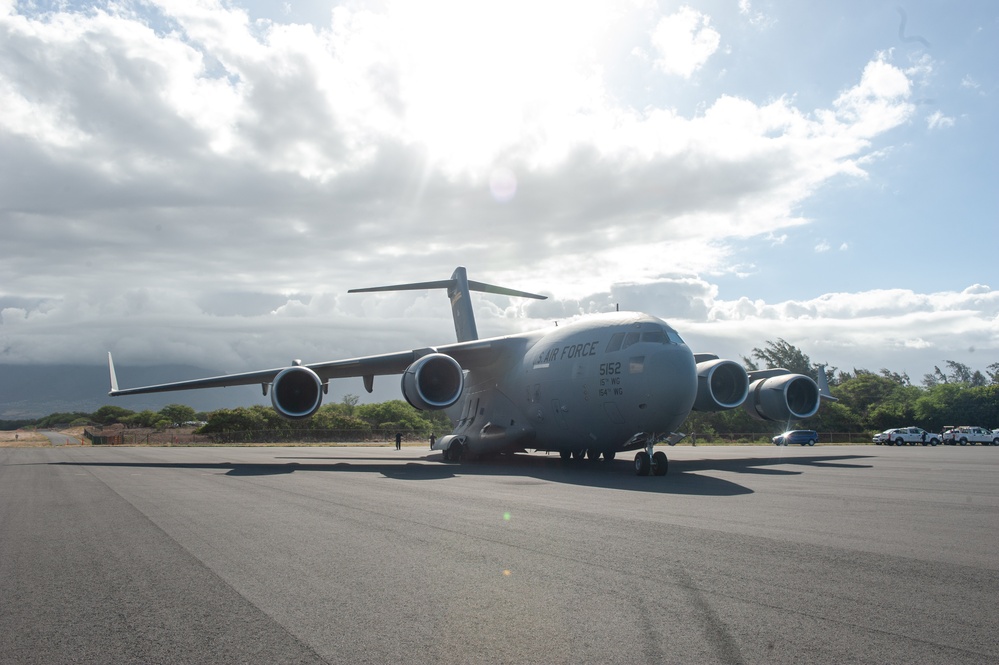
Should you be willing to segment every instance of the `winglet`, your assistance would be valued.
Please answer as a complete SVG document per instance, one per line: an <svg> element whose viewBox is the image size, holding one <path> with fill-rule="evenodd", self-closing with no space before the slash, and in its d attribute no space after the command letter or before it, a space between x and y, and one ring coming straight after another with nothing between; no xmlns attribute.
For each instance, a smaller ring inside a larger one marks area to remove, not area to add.
<svg viewBox="0 0 999 665"><path fill-rule="evenodd" d="M114 368L112 356L110 352L108 352L108 361L110 377L110 388L109 396L114 396L119 390L119 388Z"/></svg>

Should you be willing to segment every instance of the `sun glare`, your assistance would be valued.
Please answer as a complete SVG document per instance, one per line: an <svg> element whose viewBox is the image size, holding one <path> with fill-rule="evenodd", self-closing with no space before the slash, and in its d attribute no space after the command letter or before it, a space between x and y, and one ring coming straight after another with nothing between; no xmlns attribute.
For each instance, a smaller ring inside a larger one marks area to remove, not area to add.
<svg viewBox="0 0 999 665"><path fill-rule="evenodd" d="M391 8L403 74L402 86L408 134L425 145L433 161L447 169L487 168L506 146L544 130L544 118L575 112L589 104L599 63L597 52L612 11L612 3L514 0L502 3L470 3L463 0L433 0L419 3L401 2Z"/></svg>

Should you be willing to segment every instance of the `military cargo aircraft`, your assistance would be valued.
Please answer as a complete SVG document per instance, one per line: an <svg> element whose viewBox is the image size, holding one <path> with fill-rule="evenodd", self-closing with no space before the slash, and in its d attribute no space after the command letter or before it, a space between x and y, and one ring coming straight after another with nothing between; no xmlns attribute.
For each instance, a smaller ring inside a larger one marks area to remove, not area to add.
<svg viewBox="0 0 999 665"><path fill-rule="evenodd" d="M780 422L807 418L816 413L822 398L832 399L821 367L818 381L780 368L748 372L739 364L710 354L694 354L671 325L647 313L617 312L593 315L565 325L513 335L479 339L470 299L470 291L540 299L544 296L468 280L465 268L459 266L448 280L353 289L349 293L447 288L457 339L456 343L351 359L305 364L297 360L287 367L126 389L119 388L110 352L108 356L112 396L253 384L259 383L276 411L288 419L306 419L318 410L333 378L361 377L369 393L376 375L401 375L401 392L410 405L422 410L445 410L454 424L453 432L436 440L434 447L448 463L488 455L532 450L558 452L563 459L612 460L619 452L637 450L634 469L638 475L664 475L669 467L666 453L653 447L659 443L675 444L686 435L677 431L692 410L713 411L743 407L756 419Z"/></svg>

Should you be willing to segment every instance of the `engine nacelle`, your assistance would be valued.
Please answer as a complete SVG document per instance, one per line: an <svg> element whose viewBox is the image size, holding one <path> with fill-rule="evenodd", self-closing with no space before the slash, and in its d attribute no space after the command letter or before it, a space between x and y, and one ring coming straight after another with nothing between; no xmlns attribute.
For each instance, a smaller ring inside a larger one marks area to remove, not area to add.
<svg viewBox="0 0 999 665"><path fill-rule="evenodd" d="M730 360L715 359L697 363L697 392L693 409L699 411L715 411L731 409L743 404L749 391L749 380L746 370L739 364Z"/></svg>
<svg viewBox="0 0 999 665"><path fill-rule="evenodd" d="M275 378L271 387L271 399L274 409L283 417L294 420L307 418L314 414L321 405L323 390L322 381L315 372L305 366L294 366L283 370Z"/></svg>
<svg viewBox="0 0 999 665"><path fill-rule="evenodd" d="M409 366L402 376L402 392L408 403L419 410L438 410L448 408L457 402L463 392L464 378L462 368L456 360L445 354L434 353L424 356Z"/></svg>
<svg viewBox="0 0 999 665"><path fill-rule="evenodd" d="M753 417L759 420L776 421L786 421L790 419L804 419L812 416L817 412L820 402L818 386L810 377L799 374L783 374L753 381L749 388L749 395L743 405L747 412Z"/></svg>

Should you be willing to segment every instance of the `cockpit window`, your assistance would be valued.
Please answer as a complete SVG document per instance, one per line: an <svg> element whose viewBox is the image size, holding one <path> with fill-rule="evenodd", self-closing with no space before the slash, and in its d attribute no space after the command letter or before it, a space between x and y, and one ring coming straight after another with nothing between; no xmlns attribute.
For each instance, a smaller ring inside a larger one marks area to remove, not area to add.
<svg viewBox="0 0 999 665"><path fill-rule="evenodd" d="M669 343L667 335L664 330L656 330L642 333L641 342L652 343L665 344Z"/></svg>
<svg viewBox="0 0 999 665"><path fill-rule="evenodd" d="M667 326L642 332L613 333L604 350L605 353L612 353L629 347L640 342L645 343L669 345L670 344L684 344L682 338L673 330Z"/></svg>

